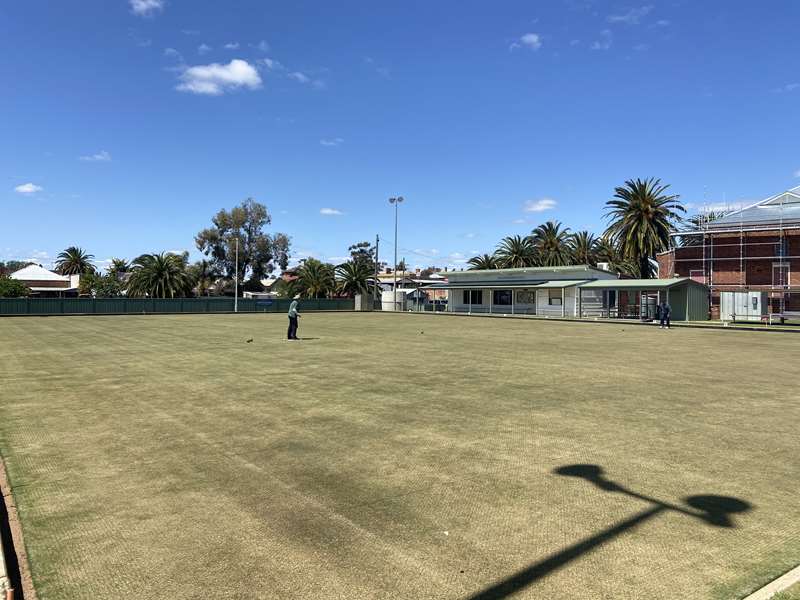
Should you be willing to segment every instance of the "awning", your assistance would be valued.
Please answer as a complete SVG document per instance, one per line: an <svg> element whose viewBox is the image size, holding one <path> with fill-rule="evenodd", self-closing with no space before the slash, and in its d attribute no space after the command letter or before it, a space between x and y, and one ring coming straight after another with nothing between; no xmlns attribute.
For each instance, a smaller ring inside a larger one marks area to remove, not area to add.
<svg viewBox="0 0 800 600"><path fill-rule="evenodd" d="M546 289L574 287L583 284L590 282L590 280L549 280L551 281L546 281L535 287Z"/></svg>
<svg viewBox="0 0 800 600"><path fill-rule="evenodd" d="M605 280L597 280L581 285L581 289L631 290L650 290L667 289L683 285L703 285L689 278L683 277L684 278L660 279L627 279Z"/></svg>

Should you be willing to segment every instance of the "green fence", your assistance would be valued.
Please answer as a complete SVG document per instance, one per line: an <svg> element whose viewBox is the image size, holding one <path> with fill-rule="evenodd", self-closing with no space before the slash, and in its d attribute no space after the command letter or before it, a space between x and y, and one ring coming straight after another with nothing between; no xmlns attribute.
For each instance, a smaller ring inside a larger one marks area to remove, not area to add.
<svg viewBox="0 0 800 600"><path fill-rule="evenodd" d="M155 299L137 298L111 298L103 299L81 298L26 298L0 299L0 316L48 315L127 314L204 313L234 313L234 299L229 297L221 298L204 298ZM238 309L239 313L284 313L288 311L290 299L238 299ZM299 312L320 311L354 311L354 299L306 299L299 302Z"/></svg>

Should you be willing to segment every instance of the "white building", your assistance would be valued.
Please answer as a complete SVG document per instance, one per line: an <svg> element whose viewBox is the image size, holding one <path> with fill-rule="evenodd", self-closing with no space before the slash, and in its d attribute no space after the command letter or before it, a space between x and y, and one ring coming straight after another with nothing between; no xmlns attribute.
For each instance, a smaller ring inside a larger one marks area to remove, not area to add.
<svg viewBox="0 0 800 600"><path fill-rule="evenodd" d="M562 266L558 267L536 267L488 270L456 271L448 273L448 282L426 286L425 290L447 290L448 300L447 312L526 314L558 317L579 316L578 286L592 281L617 279L617 275L609 271L587 266ZM603 305L603 290L592 291L586 290L581 293L581 302Z"/></svg>
<svg viewBox="0 0 800 600"><path fill-rule="evenodd" d="M80 275L62 275L46 269L38 265L30 265L11 274L10 278L20 281L31 289L33 296L50 297L76 296L78 292L78 288Z"/></svg>

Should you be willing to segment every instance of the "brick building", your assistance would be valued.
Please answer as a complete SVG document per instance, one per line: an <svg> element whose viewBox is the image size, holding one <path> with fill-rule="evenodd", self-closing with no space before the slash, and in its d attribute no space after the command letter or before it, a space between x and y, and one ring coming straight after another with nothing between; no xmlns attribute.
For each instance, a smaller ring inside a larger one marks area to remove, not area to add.
<svg viewBox="0 0 800 600"><path fill-rule="evenodd" d="M800 317L800 186L703 224L698 230L676 232L673 236L674 248L657 256L660 278L689 277L708 286L711 294L711 319L729 318L730 309L725 309L726 314L721 314L721 304L728 304L744 297L748 301L757 295L763 298L763 313L780 318Z"/></svg>

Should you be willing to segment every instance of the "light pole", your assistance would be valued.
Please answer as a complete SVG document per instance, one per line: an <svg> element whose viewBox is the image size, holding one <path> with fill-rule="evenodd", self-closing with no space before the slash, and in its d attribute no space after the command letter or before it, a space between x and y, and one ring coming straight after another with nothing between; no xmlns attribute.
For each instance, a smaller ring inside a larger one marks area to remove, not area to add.
<svg viewBox="0 0 800 600"><path fill-rule="evenodd" d="M394 309L396 312L397 306L397 250L398 220L398 210L399 204L403 202L404 198L401 196L389 198L389 203L394 205L395 209L395 225L394 248L393 284L393 301Z"/></svg>
<svg viewBox="0 0 800 600"><path fill-rule="evenodd" d="M238 235L236 239L235 252L235 287L234 308L234 312L238 314L238 260L239 244L239 240Z"/></svg>

